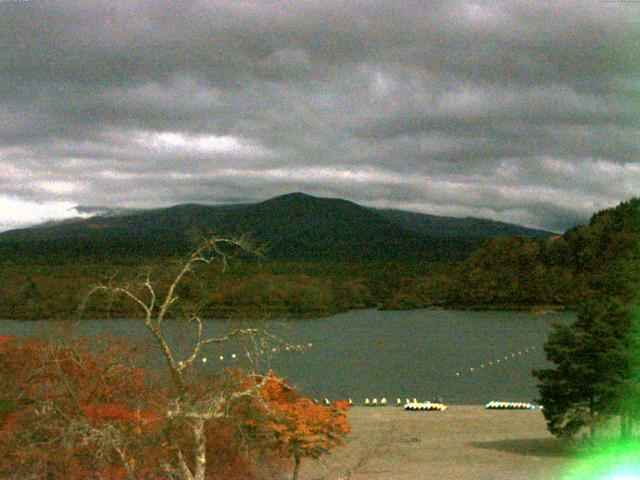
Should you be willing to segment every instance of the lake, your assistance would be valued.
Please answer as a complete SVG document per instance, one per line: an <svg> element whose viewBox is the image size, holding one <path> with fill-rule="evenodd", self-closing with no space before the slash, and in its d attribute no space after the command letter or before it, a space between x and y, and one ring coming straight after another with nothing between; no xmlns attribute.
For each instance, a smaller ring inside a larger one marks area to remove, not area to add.
<svg viewBox="0 0 640 480"><path fill-rule="evenodd" d="M574 314L538 315L525 312L500 312L454 311L425 309L408 311L355 310L325 318L261 323L264 328L290 343L305 345L305 351L288 350L281 344L268 360L271 366L311 397L350 398L361 404L366 397L386 398L393 402L397 397L424 400L439 396L451 404L479 404L494 400L530 401L538 396L530 370L547 366L542 346L554 323L569 323ZM66 329L62 335L76 334L86 336L110 333L152 344L150 337L138 320L115 319L111 320L87 320L73 323L72 333ZM52 335L67 323L50 321L23 321L1 320L0 333L18 335ZM205 352L206 363L199 359L198 368L209 369L239 365L246 353L234 344ZM218 335L231 328L250 323L210 320L205 323L206 334ZM182 337L179 331L171 331L172 341L177 345Z"/></svg>

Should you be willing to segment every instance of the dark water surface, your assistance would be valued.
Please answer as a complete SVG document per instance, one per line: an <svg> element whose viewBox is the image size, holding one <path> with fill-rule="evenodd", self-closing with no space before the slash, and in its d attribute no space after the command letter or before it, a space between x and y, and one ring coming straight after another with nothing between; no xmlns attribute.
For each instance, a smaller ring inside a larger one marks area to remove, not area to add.
<svg viewBox="0 0 640 480"><path fill-rule="evenodd" d="M264 328L293 344L303 344L308 347L302 352L280 348L271 358L271 366L311 397L343 398L350 397L357 403L363 402L365 397L385 397L394 403L397 397L424 400L440 395L449 404L477 404L495 400L530 401L537 396L532 369L546 366L542 345L554 323L566 323L572 320L572 314L542 315L520 312L487 312L428 310L394 311L357 310L320 319L262 323ZM111 320L86 320L74 323L72 329L59 333L70 325L59 322L0 321L0 334L29 335L73 334L87 336L109 333L152 344L152 339L138 320L115 319ZM199 358L198 367L209 369L239 365L245 354L237 345L226 345L206 351L206 364ZM212 320L205 323L206 334L218 335L242 323ZM176 344L181 334L174 330L170 335Z"/></svg>

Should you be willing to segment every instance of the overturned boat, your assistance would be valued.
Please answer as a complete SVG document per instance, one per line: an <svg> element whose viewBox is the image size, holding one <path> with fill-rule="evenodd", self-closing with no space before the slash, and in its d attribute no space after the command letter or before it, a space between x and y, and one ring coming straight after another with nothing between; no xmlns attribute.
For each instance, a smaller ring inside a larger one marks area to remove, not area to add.
<svg viewBox="0 0 640 480"><path fill-rule="evenodd" d="M507 410L520 409L532 410L536 408L535 404L524 402L511 402L495 401L491 401L485 405L485 408L488 409Z"/></svg>
<svg viewBox="0 0 640 480"><path fill-rule="evenodd" d="M413 402L404 404L404 409L410 411L445 411L448 407L441 403L437 403L426 401L428 402L417 402Z"/></svg>

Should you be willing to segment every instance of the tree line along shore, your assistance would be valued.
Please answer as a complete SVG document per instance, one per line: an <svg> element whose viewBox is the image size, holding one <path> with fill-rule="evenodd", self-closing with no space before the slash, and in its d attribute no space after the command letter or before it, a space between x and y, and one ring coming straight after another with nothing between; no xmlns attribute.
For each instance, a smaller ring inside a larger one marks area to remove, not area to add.
<svg viewBox="0 0 640 480"><path fill-rule="evenodd" d="M616 207L596 213L588 225L576 227L557 237L535 241L514 237L490 238L464 260L447 262L411 261L299 261L271 260L267 257L233 262L225 274L214 268L204 271L198 279L187 279L180 290L184 299L197 299L203 314L211 318L243 317L300 317L321 316L356 308L405 309L434 307L466 309L536 309L573 308L596 291L622 294L634 275L632 258L640 233L633 214L639 201L635 199ZM58 256L8 258L2 261L0 318L19 319L63 319L76 317L87 292L94 284L107 280L132 278L144 271L152 271L161 285L171 277L175 260L167 257L109 256L103 258ZM124 302L107 305L93 305L88 313L97 318L107 315L133 317L139 314Z"/></svg>

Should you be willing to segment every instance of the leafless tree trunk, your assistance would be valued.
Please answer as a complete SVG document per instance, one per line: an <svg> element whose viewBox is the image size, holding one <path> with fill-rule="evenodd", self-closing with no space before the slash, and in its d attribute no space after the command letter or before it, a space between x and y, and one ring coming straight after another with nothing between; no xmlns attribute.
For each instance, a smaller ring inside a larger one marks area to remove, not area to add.
<svg viewBox="0 0 640 480"><path fill-rule="evenodd" d="M171 316L171 308L179 299L176 291L188 274L194 273L194 269L201 264L208 265L217 260L221 262L223 271L226 270L230 256L225 250L229 248L255 253L255 249L242 238L238 239L218 237L212 237L205 240L187 258L170 284L164 296L160 297L149 273L137 285L100 285L90 292L89 297L99 292L105 292L115 296L124 297L135 303L142 311L144 325L159 347L164 358L170 378L178 393L165 415L168 421L177 421L186 422L192 434L193 446L192 458L186 459L184 449L168 431L168 440L175 457L173 465L165 465L164 468L171 477L182 480L204 480L206 475L207 459L205 429L207 422L226 417L229 404L241 397L255 396L267 377L259 377L252 371L250 377L255 381L250 387L238 392L224 393L197 399L190 398L188 385L184 372L193 367L195 361L204 348L210 345L221 344L243 336L251 336L257 333L257 329L236 329L220 337L203 338L203 322L198 314L193 314L186 322L195 329L196 339L185 358L178 359L172 350L162 329L163 322Z"/></svg>

